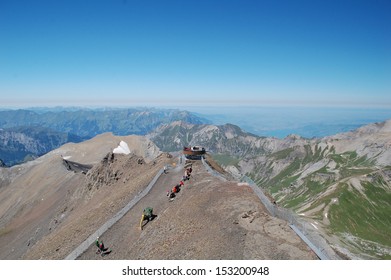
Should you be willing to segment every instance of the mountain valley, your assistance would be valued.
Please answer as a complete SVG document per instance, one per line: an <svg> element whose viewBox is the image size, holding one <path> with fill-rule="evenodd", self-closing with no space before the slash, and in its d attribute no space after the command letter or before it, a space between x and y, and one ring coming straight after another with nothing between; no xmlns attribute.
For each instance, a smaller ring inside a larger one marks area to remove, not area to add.
<svg viewBox="0 0 391 280"><path fill-rule="evenodd" d="M240 128L232 125L218 126L185 124L178 122L161 127L149 136L162 150L174 150L187 145L203 145L217 161L236 178L250 177L257 185L270 194L279 206L291 209L315 228L343 255L349 258L391 258L391 245L389 237L391 230L391 149L391 120L387 122L371 124L352 131L318 139L306 139L296 135L291 135L283 139L268 137L260 137L243 132Z"/></svg>

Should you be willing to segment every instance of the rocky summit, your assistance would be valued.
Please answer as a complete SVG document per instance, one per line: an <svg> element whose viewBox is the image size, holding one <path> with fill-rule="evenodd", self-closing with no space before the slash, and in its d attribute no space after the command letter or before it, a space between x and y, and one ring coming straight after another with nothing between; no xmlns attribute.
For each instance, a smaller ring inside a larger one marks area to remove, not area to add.
<svg viewBox="0 0 391 280"><path fill-rule="evenodd" d="M111 134L103 134L85 142L67 144L31 162L1 170L0 207L0 243L3 249L0 254L0 259L102 259L94 243L97 234L110 250L104 259L318 259L313 252L283 220L270 216L250 187L234 179L228 174L216 177L209 173L204 165L199 161L186 162L178 153L167 153L160 151L154 143L142 136L115 136ZM193 168L189 180L185 180L175 198L169 200L166 193L183 179L185 166ZM145 207L152 207L155 218L140 229L141 215ZM117 153L126 143L127 151ZM164 166L168 167L163 173Z"/></svg>

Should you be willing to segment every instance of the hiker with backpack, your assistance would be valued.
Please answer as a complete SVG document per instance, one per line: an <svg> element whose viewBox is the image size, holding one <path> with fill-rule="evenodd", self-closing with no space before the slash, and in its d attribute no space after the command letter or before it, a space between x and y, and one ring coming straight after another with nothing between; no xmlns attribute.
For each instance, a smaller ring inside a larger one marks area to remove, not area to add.
<svg viewBox="0 0 391 280"><path fill-rule="evenodd" d="M99 237L98 236L95 242L95 244L98 248L97 253L100 253L101 255L102 256L111 252L111 251L112 250L108 251L108 248L105 247L103 241L99 241Z"/></svg>
<svg viewBox="0 0 391 280"><path fill-rule="evenodd" d="M169 199L170 200L174 199L176 195L175 194L171 189L171 191L167 190L167 194L166 194Z"/></svg>
<svg viewBox="0 0 391 280"><path fill-rule="evenodd" d="M143 227L143 221L146 220L147 220L147 223L153 220L156 216L157 215L153 214L153 209L152 207L148 207L144 209L143 212L140 222L140 228L142 231Z"/></svg>

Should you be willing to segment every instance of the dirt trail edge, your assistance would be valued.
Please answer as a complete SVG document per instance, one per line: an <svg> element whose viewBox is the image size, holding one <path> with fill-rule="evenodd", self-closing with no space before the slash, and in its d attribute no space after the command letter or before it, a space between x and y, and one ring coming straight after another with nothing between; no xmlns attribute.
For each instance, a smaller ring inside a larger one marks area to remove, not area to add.
<svg viewBox="0 0 391 280"><path fill-rule="evenodd" d="M237 181L221 180L211 175L201 162L194 160L192 164L192 172L189 180L184 180L184 184L171 202L165 194L181 180L184 171L183 167L172 169L160 176L150 191L119 220L99 237L112 252L103 256L96 254L96 246L92 245L76 259L81 260L92 260L96 259L115 260L159 260L188 260L197 259L202 260L237 259L318 259L312 251L292 230L285 221L270 216L250 187ZM145 207L152 207L157 217L145 225L141 231L139 224L140 217Z"/></svg>
<svg viewBox="0 0 391 280"><path fill-rule="evenodd" d="M111 218L96 231L91 235L74 250L64 259L67 260L74 260L78 258L82 254L93 244L97 236L101 236L104 233L117 222L131 209L144 197L148 194L164 171L162 168L155 176L154 178L144 190L133 198L127 205ZM175 169L179 169L182 167L179 163Z"/></svg>

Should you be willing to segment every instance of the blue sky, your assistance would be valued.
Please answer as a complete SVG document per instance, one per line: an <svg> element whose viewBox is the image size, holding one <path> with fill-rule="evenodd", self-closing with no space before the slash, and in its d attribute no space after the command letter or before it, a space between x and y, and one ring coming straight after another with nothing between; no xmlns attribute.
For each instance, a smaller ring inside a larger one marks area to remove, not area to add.
<svg viewBox="0 0 391 280"><path fill-rule="evenodd" d="M0 0L0 106L80 105L85 106L180 105L201 104L220 105L277 105L384 106L391 107L391 1L315 1L229 1L151 1L114 0L100 1L46 1Z"/></svg>

